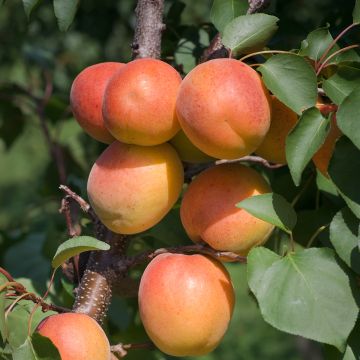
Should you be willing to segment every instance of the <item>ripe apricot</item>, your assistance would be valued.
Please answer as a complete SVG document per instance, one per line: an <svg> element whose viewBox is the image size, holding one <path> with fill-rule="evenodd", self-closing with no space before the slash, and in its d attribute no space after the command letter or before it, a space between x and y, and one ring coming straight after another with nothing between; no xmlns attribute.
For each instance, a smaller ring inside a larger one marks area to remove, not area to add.
<svg viewBox="0 0 360 360"><path fill-rule="evenodd" d="M270 128L263 141L256 151L256 154L271 162L279 164L287 164L285 149L285 142L287 136L298 120L297 114L285 105L274 96L271 96L271 106L272 110L271 115L271 121Z"/></svg>
<svg viewBox="0 0 360 360"><path fill-rule="evenodd" d="M106 128L104 124L104 120L102 114L102 107L105 88L110 78L119 70L126 65L125 64L113 62L105 62L90 66L83 70L75 79L72 85L70 95L70 100L71 106L74 116L82 128L91 136L97 140L106 143L110 143L115 140Z"/></svg>
<svg viewBox="0 0 360 360"><path fill-rule="evenodd" d="M257 149L263 140L270 126L270 109L267 92L257 72L247 65L234 59L214 59L196 66L183 80L177 97L176 108L181 127L192 143L208 155L217 158L232 159L248 155Z"/></svg>
<svg viewBox="0 0 360 360"><path fill-rule="evenodd" d="M315 154L312 159L316 167L324 176L328 177L328 168L330 160L333 154L335 148L335 144L337 140L342 134L336 123L336 115L334 114L331 119L330 130L323 145L320 148Z"/></svg>
<svg viewBox="0 0 360 360"><path fill-rule="evenodd" d="M130 234L136 233L146 230L154 225L162 219L175 203L181 191L183 183L183 169L182 164L176 152L168 143L150 147L125 144L115 141L102 153L93 166L89 175L87 189L90 202L101 221L111 230L117 233Z"/></svg>
<svg viewBox="0 0 360 360"><path fill-rule="evenodd" d="M204 241L215 249L220 250L232 251L245 256L252 247L264 243L273 229L272 225L253 216L246 211L235 206L239 202L251 196L271 192L270 187L260 174L251 168L238 164L223 164L205 170L191 182L182 200L180 211L181 221L189 237L195 242Z"/></svg>
<svg viewBox="0 0 360 360"><path fill-rule="evenodd" d="M187 137L184 132L180 130L170 141L170 144L174 147L178 154L181 160L186 162L193 163L201 163L208 162L215 159L202 152L202 151L194 145L191 142Z"/></svg>
<svg viewBox="0 0 360 360"><path fill-rule="evenodd" d="M149 337L162 352L175 356L197 356L211 352L220 342L226 331L232 314L234 303L234 293L230 278L224 266L214 259L201 255L194 255L172 254L166 253L158 256L148 265L142 276L139 289L139 307L141 320Z"/></svg>
<svg viewBox="0 0 360 360"><path fill-rule="evenodd" d="M106 334L97 322L86 314L74 313L63 313L48 317L40 323L37 330L41 335L49 338L57 348L60 354L62 360L71 360L75 359L80 360L110 360L110 345Z"/></svg>
<svg viewBox="0 0 360 360"><path fill-rule="evenodd" d="M165 62L155 59L148 58L135 60L129 63L119 72L110 81L105 92L103 110L106 126L114 137L120 141L125 143L149 146L163 143L171 139L180 128L175 112L175 107L176 97L181 80L181 78L177 71Z"/></svg>

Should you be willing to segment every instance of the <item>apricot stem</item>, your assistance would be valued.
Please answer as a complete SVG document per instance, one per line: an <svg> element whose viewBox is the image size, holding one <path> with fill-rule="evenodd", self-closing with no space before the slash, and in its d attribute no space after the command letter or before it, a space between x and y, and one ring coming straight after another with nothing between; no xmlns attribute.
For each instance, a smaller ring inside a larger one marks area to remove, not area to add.
<svg viewBox="0 0 360 360"><path fill-rule="evenodd" d="M245 56L239 59L239 61L243 61L248 58L258 55L269 54L288 54L297 55L292 52L287 51L275 50L264 50L266 51L261 51L252 53Z"/></svg>
<svg viewBox="0 0 360 360"><path fill-rule="evenodd" d="M10 282L14 282L15 281L14 279L9 272L7 272L4 268L0 267L0 273L2 273Z"/></svg>
<svg viewBox="0 0 360 360"><path fill-rule="evenodd" d="M329 45L319 60L315 65L315 69L317 70L328 54L338 41L338 40L346 34L349 30L358 25L360 24L358 23L353 23L344 29Z"/></svg>
<svg viewBox="0 0 360 360"><path fill-rule="evenodd" d="M324 225L317 229L310 238L307 244L306 248L309 248L320 233L327 228L330 224L331 223Z"/></svg>
<svg viewBox="0 0 360 360"><path fill-rule="evenodd" d="M327 58L326 59L323 63L321 63L316 73L316 74L318 77L322 70L329 61L333 58L339 54L349 50L355 48L359 47L360 45L357 44L355 45L348 46L337 51L332 54Z"/></svg>

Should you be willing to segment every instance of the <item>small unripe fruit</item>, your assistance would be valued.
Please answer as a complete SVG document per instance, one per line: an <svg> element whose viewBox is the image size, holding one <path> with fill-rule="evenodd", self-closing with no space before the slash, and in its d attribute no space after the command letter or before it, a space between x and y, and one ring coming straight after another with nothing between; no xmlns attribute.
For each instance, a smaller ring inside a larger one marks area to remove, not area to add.
<svg viewBox="0 0 360 360"><path fill-rule="evenodd" d="M103 110L106 125L113 136L121 142L146 146L161 144L171 139L180 128L175 112L175 107L176 97L181 80L181 78L177 71L165 62L155 59L138 59L129 63L119 72L110 81L105 92Z"/></svg>
<svg viewBox="0 0 360 360"><path fill-rule="evenodd" d="M106 143L110 143L115 140L114 138L105 127L102 112L103 99L106 85L111 77L125 65L125 64L113 62L105 62L90 66L83 70L75 79L72 85L70 96L71 107L75 118L83 129L91 136L97 140Z"/></svg>
<svg viewBox="0 0 360 360"><path fill-rule="evenodd" d="M286 155L286 138L291 130L295 125L298 119L297 114L281 102L273 95L271 98L271 108L272 108L270 128L263 141L256 151L256 154L271 162L279 164L287 164Z"/></svg>
<svg viewBox="0 0 360 360"><path fill-rule="evenodd" d="M175 137L170 140L170 144L174 147L182 161L192 163L200 163L209 162L215 159L204 153L193 144L191 142L187 137L183 131L179 131L175 136Z"/></svg>
<svg viewBox="0 0 360 360"><path fill-rule="evenodd" d="M251 168L238 164L222 164L203 171L190 184L182 200L180 211L181 221L189 237L195 242L205 242L215 249L235 252L245 256L253 246L259 245L265 242L273 229L272 225L253 216L245 210L234 206L239 202L251 196L267 193L271 191L270 187L260 174Z"/></svg>
<svg viewBox="0 0 360 360"><path fill-rule="evenodd" d="M47 337L51 340L58 350L62 360L110 360L110 345L107 337L104 331L96 321L87 315L78 313L65 313L48 317L40 323L37 330L41 335Z"/></svg>
<svg viewBox="0 0 360 360"><path fill-rule="evenodd" d="M234 303L234 292L229 275L223 265L214 259L201 255L193 255L171 254L167 253L157 256L147 267L142 276L139 289L139 304L140 316L146 331L150 338L162 352L175 356L199 356L210 352L219 344L227 329L232 314Z"/></svg>
<svg viewBox="0 0 360 360"><path fill-rule="evenodd" d="M191 142L201 150L210 156L217 158L232 159L248 155L257 149L263 140L270 126L270 108L268 98L268 92L264 86L258 73L246 64L233 59L217 59L208 61L197 66L183 79L177 98L176 109L180 125Z"/></svg>
<svg viewBox="0 0 360 360"><path fill-rule="evenodd" d="M125 144L115 141L102 153L93 166L89 175L87 189L90 202L101 221L113 232L125 234L132 234L147 230L161 220L171 208L179 197L183 183L183 169L182 164L175 150L168 143L149 147Z"/></svg>

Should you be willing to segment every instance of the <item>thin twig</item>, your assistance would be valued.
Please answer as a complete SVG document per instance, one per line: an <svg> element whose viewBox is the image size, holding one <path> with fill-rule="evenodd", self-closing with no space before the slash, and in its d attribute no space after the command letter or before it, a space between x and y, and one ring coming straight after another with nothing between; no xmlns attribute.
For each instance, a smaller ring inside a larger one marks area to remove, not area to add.
<svg viewBox="0 0 360 360"><path fill-rule="evenodd" d="M241 158L237 159L227 160L219 160L215 161L215 164L218 165L228 163L239 163L244 162L257 163L262 165L267 168L272 169L277 169L286 166L285 164L272 164L265 159L258 156L254 156L250 155L249 156L245 156Z"/></svg>
<svg viewBox="0 0 360 360"><path fill-rule="evenodd" d="M257 55L270 54L286 54L297 55L292 52L288 51L276 50L265 50L263 51L256 52L254 53L248 54L239 59L239 61L244 61L244 60Z"/></svg>
<svg viewBox="0 0 360 360"><path fill-rule="evenodd" d="M199 253L210 256L217 259L222 261L235 262L246 263L246 257L237 254L232 252L226 251L222 251L216 250L206 245L202 244L196 244L194 245L189 245L174 247L165 248L161 248L154 250L147 251L132 257L128 258L127 265L130 268L152 260L152 259L161 254L168 253Z"/></svg>
<svg viewBox="0 0 360 360"><path fill-rule="evenodd" d="M155 348L154 344L150 342L145 342L147 343L129 344L124 344L120 343L116 345L111 346L111 352L115 354L120 358L121 358L125 357L130 349L155 349Z"/></svg>
<svg viewBox="0 0 360 360"><path fill-rule="evenodd" d="M307 244L306 248L309 248L313 243L319 234L327 228L330 224L325 224L327 225L324 225L317 229L314 233L310 238Z"/></svg>
<svg viewBox="0 0 360 360"><path fill-rule="evenodd" d="M359 45L357 44L349 46L348 46L337 51L332 54L327 58L326 59L319 67L316 73L317 76L319 76L319 75L323 69L329 62L330 60L341 53L345 52L351 49L359 47Z"/></svg>
<svg viewBox="0 0 360 360"><path fill-rule="evenodd" d="M15 282L14 278L13 278L9 272L4 269L5 268L0 267L0 273L1 273L7 278L9 282Z"/></svg>
<svg viewBox="0 0 360 360"><path fill-rule="evenodd" d="M322 63L328 54L331 50L336 44L340 38L344 36L349 30L358 25L360 24L358 23L353 23L344 29L329 45L326 49L321 57L318 62L315 63L315 69L317 72L319 65L320 67Z"/></svg>

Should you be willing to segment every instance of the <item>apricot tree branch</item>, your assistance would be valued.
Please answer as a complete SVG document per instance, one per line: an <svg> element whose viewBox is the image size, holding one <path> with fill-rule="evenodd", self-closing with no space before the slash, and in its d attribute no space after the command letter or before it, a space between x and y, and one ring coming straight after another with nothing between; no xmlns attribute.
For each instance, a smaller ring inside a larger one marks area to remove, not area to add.
<svg viewBox="0 0 360 360"><path fill-rule="evenodd" d="M162 33L165 28L163 21L164 0L138 0L136 10L135 8L136 20L136 25L133 44L132 42L133 58L160 58L161 52L161 41Z"/></svg>

